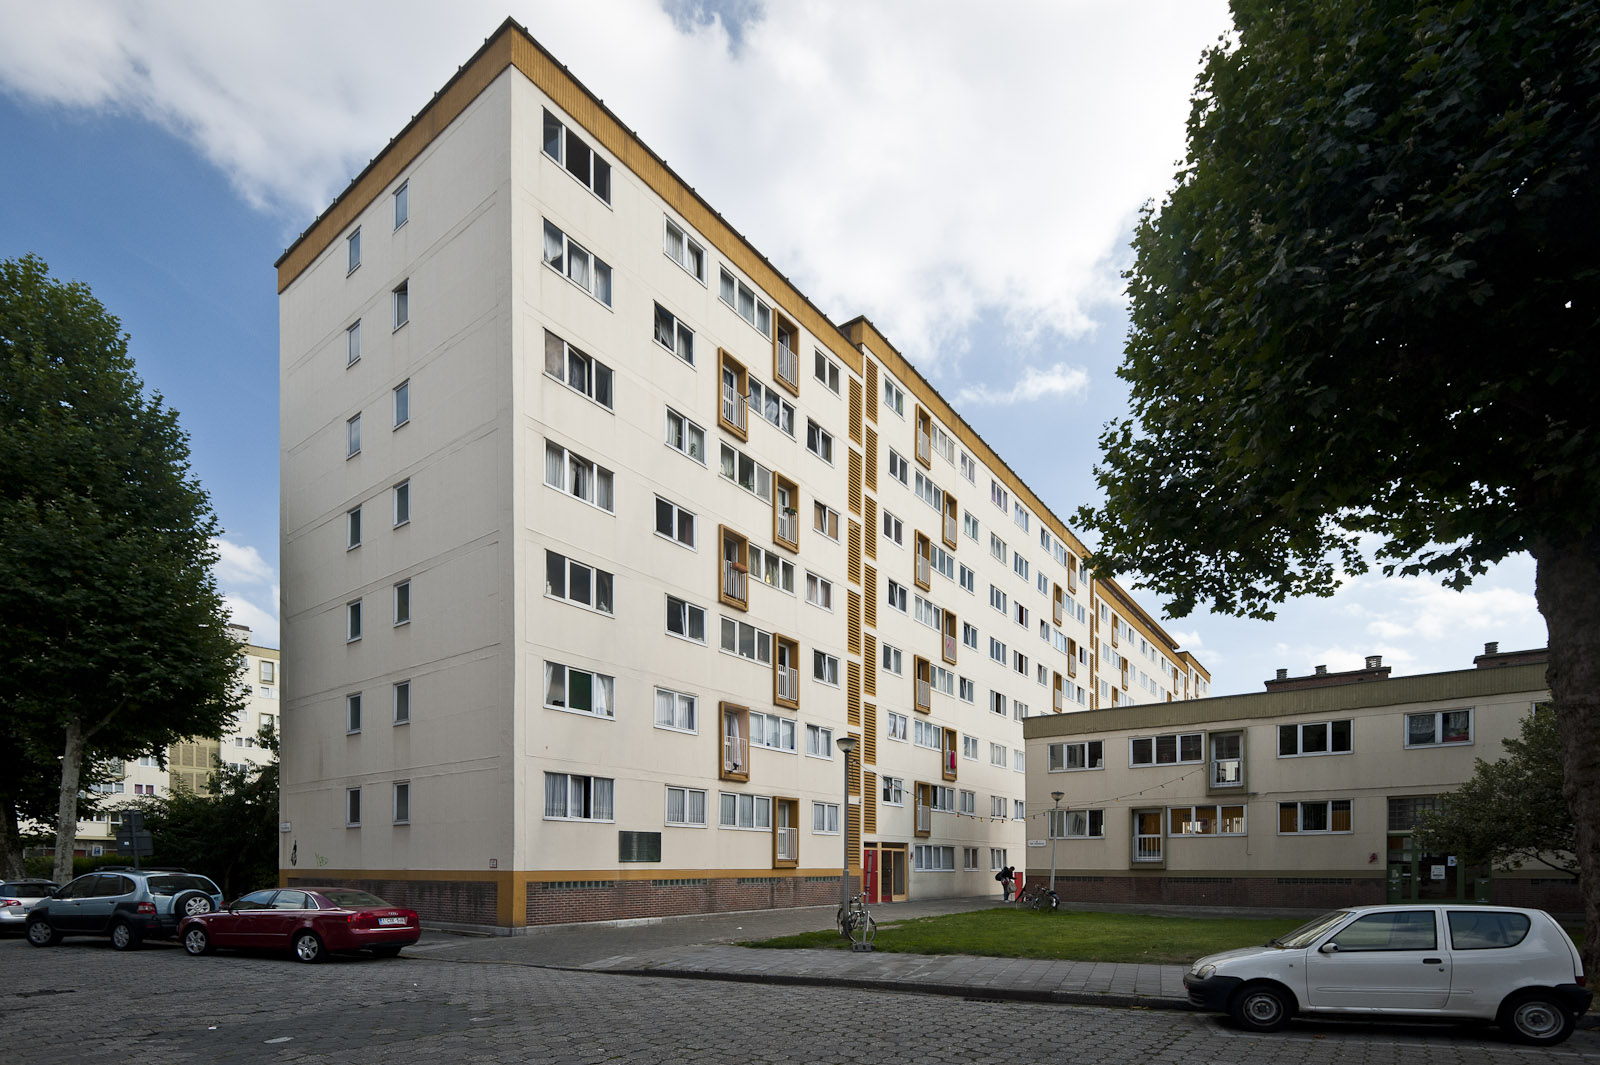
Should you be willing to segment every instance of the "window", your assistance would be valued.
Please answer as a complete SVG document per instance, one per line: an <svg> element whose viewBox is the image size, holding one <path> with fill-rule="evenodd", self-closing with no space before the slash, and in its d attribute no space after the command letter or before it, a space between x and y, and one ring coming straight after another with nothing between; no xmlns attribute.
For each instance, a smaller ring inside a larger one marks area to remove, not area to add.
<svg viewBox="0 0 1600 1065"><path fill-rule="evenodd" d="M750 745L776 750L794 753L797 745L796 722L792 719L784 718L777 715L752 712L750 718Z"/></svg>
<svg viewBox="0 0 1600 1065"><path fill-rule="evenodd" d="M575 242L569 239L565 233L546 219L543 225L544 242L543 261L607 307L611 306L611 267Z"/></svg>
<svg viewBox="0 0 1600 1065"><path fill-rule="evenodd" d="M1243 787L1243 734L1239 732L1218 732L1210 734L1211 758L1210 786L1214 788Z"/></svg>
<svg viewBox="0 0 1600 1065"><path fill-rule="evenodd" d="M833 759L833 736L832 729L817 725L808 724L806 728L807 756L829 759Z"/></svg>
<svg viewBox="0 0 1600 1065"><path fill-rule="evenodd" d="M814 377L837 396L840 392L840 373L838 365L828 358L820 351L814 351Z"/></svg>
<svg viewBox="0 0 1600 1065"><path fill-rule="evenodd" d="M720 474L769 504L772 497L772 471L749 456L723 442L720 448ZM837 539L837 515L835 515L833 537Z"/></svg>
<svg viewBox="0 0 1600 1065"><path fill-rule="evenodd" d="M996 586L991 584L989 592L989 599L991 607L1002 613L1008 613L1008 598L1005 592Z"/></svg>
<svg viewBox="0 0 1600 1065"><path fill-rule="evenodd" d="M840 830L840 808L838 804L832 803L813 802L813 834L839 835Z"/></svg>
<svg viewBox="0 0 1600 1065"><path fill-rule="evenodd" d="M820 427L815 421L808 419L807 426L807 449L827 463L832 464L833 460L833 441L831 435Z"/></svg>
<svg viewBox="0 0 1600 1065"><path fill-rule="evenodd" d="M968 453L962 452L960 456L960 471L963 477L972 483L975 483L976 473L976 463Z"/></svg>
<svg viewBox="0 0 1600 1065"><path fill-rule="evenodd" d="M346 603L347 631L347 642L359 641L362 636L362 603L360 599Z"/></svg>
<svg viewBox="0 0 1600 1065"><path fill-rule="evenodd" d="M347 458L357 455L361 450L361 414L358 413L347 420Z"/></svg>
<svg viewBox="0 0 1600 1065"><path fill-rule="evenodd" d="M814 679L824 684L837 687L839 683L839 660L837 656L827 654L821 651L814 651L814 666L813 673Z"/></svg>
<svg viewBox="0 0 1600 1065"><path fill-rule="evenodd" d="M407 480L393 486L393 526L398 527L409 523L409 481Z"/></svg>
<svg viewBox="0 0 1600 1065"><path fill-rule="evenodd" d="M1001 486L997 480L991 479L991 502L1003 512L1009 510L1009 492Z"/></svg>
<svg viewBox="0 0 1600 1065"><path fill-rule="evenodd" d="M962 677L959 680L959 698L963 701L971 703L975 701L975 682L968 678Z"/></svg>
<svg viewBox="0 0 1600 1065"><path fill-rule="evenodd" d="M674 315L656 302L654 317L654 340L689 364L694 364L693 333Z"/></svg>
<svg viewBox="0 0 1600 1065"><path fill-rule="evenodd" d="M665 824L678 826L705 827L707 822L707 794L705 790L666 786L666 801Z"/></svg>
<svg viewBox="0 0 1600 1065"><path fill-rule="evenodd" d="M1352 751L1352 722L1348 719L1332 721L1282 725L1278 727L1278 757L1348 753Z"/></svg>
<svg viewBox="0 0 1600 1065"><path fill-rule="evenodd" d="M352 365L361 358L361 322L358 320L346 329L347 344L347 366Z"/></svg>
<svg viewBox="0 0 1600 1065"><path fill-rule="evenodd" d="M1405 747L1414 747L1472 743L1472 710L1460 709L1406 715Z"/></svg>
<svg viewBox="0 0 1600 1065"><path fill-rule="evenodd" d="M830 581L807 571L806 578L806 601L811 604L832 611L832 585Z"/></svg>
<svg viewBox="0 0 1600 1065"><path fill-rule="evenodd" d="M544 819L550 819L609 821L613 820L613 797L614 781L610 778L546 772L544 776L545 784L545 800Z"/></svg>
<svg viewBox="0 0 1600 1065"><path fill-rule="evenodd" d="M932 447L938 453L948 462L955 462L955 451L953 439L938 425L932 425Z"/></svg>
<svg viewBox="0 0 1600 1065"><path fill-rule="evenodd" d="M362 508L358 506L347 512L347 550L360 546L362 539Z"/></svg>
<svg viewBox="0 0 1600 1065"><path fill-rule="evenodd" d="M409 824L409 782L398 782L393 785L393 823L398 824Z"/></svg>
<svg viewBox="0 0 1600 1065"><path fill-rule="evenodd" d="M913 720L913 741L914 745L936 750L942 750L943 733L941 728L920 718Z"/></svg>
<svg viewBox="0 0 1600 1065"><path fill-rule="evenodd" d="M955 868L954 846L914 845L913 864L914 871L921 872L946 871L953 872Z"/></svg>
<svg viewBox="0 0 1600 1065"><path fill-rule="evenodd" d="M887 805L904 806L904 778L885 776L881 778L881 802Z"/></svg>
<svg viewBox="0 0 1600 1065"><path fill-rule="evenodd" d="M1140 766L1178 764L1202 761L1202 733L1187 733L1183 734L1166 734L1130 740L1130 766Z"/></svg>
<svg viewBox="0 0 1600 1065"><path fill-rule="evenodd" d="M976 816L976 799L975 792L963 789L958 792L958 812L963 815Z"/></svg>
<svg viewBox="0 0 1600 1065"><path fill-rule="evenodd" d="M359 226L347 237L347 275L357 269L361 264L361 230Z"/></svg>
<svg viewBox="0 0 1600 1065"><path fill-rule="evenodd" d="M990 816L993 818L1005 818L1007 813L1007 800L1002 796L990 795Z"/></svg>
<svg viewBox="0 0 1600 1065"><path fill-rule="evenodd" d="M1246 814L1244 805L1201 805L1169 808L1168 815L1169 821L1168 836L1246 835Z"/></svg>
<svg viewBox="0 0 1600 1065"><path fill-rule="evenodd" d="M1004 767L1008 764L1008 757L1006 745L991 742L989 745L989 762L993 765Z"/></svg>
<svg viewBox="0 0 1600 1065"><path fill-rule="evenodd" d="M1320 801L1279 803L1279 834L1291 834L1347 833L1352 831L1352 804L1350 799L1337 799Z"/></svg>
<svg viewBox="0 0 1600 1065"><path fill-rule="evenodd" d="M887 583L887 591L886 602L889 607L903 613L907 613L907 588L890 579Z"/></svg>
<svg viewBox="0 0 1600 1065"><path fill-rule="evenodd" d="M590 608L608 615L612 613L613 574L587 565L546 549L547 577L545 595Z"/></svg>
<svg viewBox="0 0 1600 1065"><path fill-rule="evenodd" d="M1452 950L1467 950L1514 947L1525 939L1531 927L1530 919L1523 914L1488 911L1452 911L1445 914L1450 931Z"/></svg>
<svg viewBox="0 0 1600 1065"><path fill-rule="evenodd" d="M359 788L351 788L346 790L346 827L359 827L361 823L361 792Z"/></svg>
<svg viewBox="0 0 1600 1065"><path fill-rule="evenodd" d="M262 683L275 683L276 663L270 660L261 660L259 664L259 678ZM139 765L155 765L154 760L146 762L142 756Z"/></svg>
<svg viewBox="0 0 1600 1065"><path fill-rule="evenodd" d="M904 415L905 396L904 392L885 375L883 383L884 405L892 410L903 419Z"/></svg>
<svg viewBox="0 0 1600 1065"><path fill-rule="evenodd" d="M829 538L838 541L839 517L838 513L820 502L814 502L814 527L816 531Z"/></svg>
<svg viewBox="0 0 1600 1065"><path fill-rule="evenodd" d="M409 185L408 181L403 183L392 193L393 213L393 227L396 231L408 221L409 214L408 207L408 191Z"/></svg>
<svg viewBox="0 0 1600 1065"><path fill-rule="evenodd" d="M1365 915L1350 923L1329 941L1341 952L1388 951L1404 950L1429 951L1437 950L1437 929L1433 910L1421 910L1384 912Z"/></svg>
<svg viewBox="0 0 1600 1065"><path fill-rule="evenodd" d="M613 472L551 441L547 441L546 452L545 483L607 512L614 512Z"/></svg>
<svg viewBox="0 0 1600 1065"><path fill-rule="evenodd" d="M605 718L614 718L615 677L556 663L546 662L544 707Z"/></svg>
<svg viewBox="0 0 1600 1065"><path fill-rule="evenodd" d="M903 546L903 523L900 519L885 509L882 513L883 521L883 533L885 538L900 546Z"/></svg>
<svg viewBox="0 0 1600 1065"><path fill-rule="evenodd" d="M399 626L409 624L411 617L411 609L410 580L396 583L393 587L394 625Z"/></svg>
<svg viewBox="0 0 1600 1065"><path fill-rule="evenodd" d="M393 389L393 408L394 416L393 427L397 429L409 422L409 380L402 382Z"/></svg>
<svg viewBox="0 0 1600 1065"><path fill-rule="evenodd" d="M1013 809L1012 816L1014 820L1022 821L1026 821L1026 806L1024 800L1013 800Z"/></svg>
<svg viewBox="0 0 1600 1065"><path fill-rule="evenodd" d="M748 408L787 435L793 437L795 411L793 405L782 397L775 389L763 385L751 377L748 381L749 390L748 401Z"/></svg>
<svg viewBox="0 0 1600 1065"><path fill-rule="evenodd" d="M964 758L968 760L977 761L979 754L980 742L977 737L970 735L963 735L962 740L962 753Z"/></svg>
<svg viewBox="0 0 1600 1065"><path fill-rule="evenodd" d="M545 344L545 374L557 380L609 410L613 408L614 373L611 368L572 346L547 329L544 334Z"/></svg>
<svg viewBox="0 0 1600 1065"><path fill-rule="evenodd" d="M762 335L771 338L771 312L769 306L755 295L754 291L742 281L735 278L726 268L721 268L719 279L719 296L722 301L758 330Z"/></svg>
<svg viewBox="0 0 1600 1065"><path fill-rule="evenodd" d="M607 204L611 201L610 165L586 143L563 125L548 109L543 112L543 149L545 154L565 168L567 172Z"/></svg>
<svg viewBox="0 0 1600 1065"><path fill-rule="evenodd" d="M931 548L931 560L933 570L939 573L947 579L954 580L956 575L954 557L941 546L934 544Z"/></svg>
<svg viewBox="0 0 1600 1065"><path fill-rule="evenodd" d="M704 249L670 219L665 219L664 251L670 258L703 284L706 280Z"/></svg>
<svg viewBox="0 0 1600 1065"><path fill-rule="evenodd" d="M669 407L666 411L666 444L705 466L705 433L703 428L683 416Z"/></svg>
<svg viewBox="0 0 1600 1065"><path fill-rule="evenodd" d="M659 728L692 733L697 732L697 696L662 688L655 688L655 700L654 725Z"/></svg>
<svg viewBox="0 0 1600 1065"><path fill-rule="evenodd" d="M909 486L909 466L906 459L891 447L888 451L887 467L889 476L904 486Z"/></svg>
<svg viewBox="0 0 1600 1065"><path fill-rule="evenodd" d="M720 804L719 819L720 827L763 830L771 829L771 801L770 797L727 793L719 794Z"/></svg>
<svg viewBox="0 0 1600 1065"><path fill-rule="evenodd" d="M759 580L788 594L794 594L794 565L774 551L750 544L749 549L749 573L752 579Z"/></svg>
<svg viewBox="0 0 1600 1065"><path fill-rule="evenodd" d="M1028 560L1023 556L1018 553L1013 556L1013 567L1015 572L1025 581L1029 579L1030 573L1030 566Z"/></svg>
<svg viewBox="0 0 1600 1065"><path fill-rule="evenodd" d="M1025 531L1029 530L1030 515L1020 502L1016 502L1014 510L1014 517L1015 523Z"/></svg>
<svg viewBox="0 0 1600 1065"><path fill-rule="evenodd" d="M1007 649L1004 643L995 638L991 637L989 641L989 655L992 660L1004 664L1007 658Z"/></svg>
<svg viewBox="0 0 1600 1065"><path fill-rule="evenodd" d="M904 715L889 711L886 715L886 734L887 738L904 742L908 741L908 718Z"/></svg>
<svg viewBox="0 0 1600 1065"><path fill-rule="evenodd" d="M903 656L901 650L885 643L881 645L881 658L883 670L898 676L903 675Z"/></svg>
<svg viewBox="0 0 1600 1065"><path fill-rule="evenodd" d="M992 555L1003 563L1007 561L1007 546L1005 542L994 533L990 533L990 550Z"/></svg>
<svg viewBox="0 0 1600 1065"><path fill-rule="evenodd" d="M393 720L394 725L408 724L410 719L410 681L401 681L394 684L392 690Z"/></svg>
<svg viewBox="0 0 1600 1065"><path fill-rule="evenodd" d="M351 693L346 695L346 716L347 720L346 729L347 733L359 733L362 729L362 693Z"/></svg>
<svg viewBox="0 0 1600 1065"><path fill-rule="evenodd" d="M696 548L696 516L673 502L656 495L655 500L655 532L660 535L692 550Z"/></svg>
<svg viewBox="0 0 1600 1065"><path fill-rule="evenodd" d="M914 617L917 622L937 631L942 631L942 610L931 602L918 595L914 597L915 610Z"/></svg>
<svg viewBox="0 0 1600 1065"><path fill-rule="evenodd" d="M1030 611L1020 602L1016 602L1014 609L1014 621L1020 626L1027 628L1029 623Z"/></svg>
<svg viewBox="0 0 1600 1065"><path fill-rule="evenodd" d="M918 497L935 510L943 513L943 493L932 480L917 470L914 481L914 490Z"/></svg>
<svg viewBox="0 0 1600 1065"><path fill-rule="evenodd" d="M1099 809L1076 810L1068 809L1050 810L1050 823L1049 832L1050 838L1059 839L1088 838L1104 838L1104 811Z"/></svg>
<svg viewBox="0 0 1600 1065"><path fill-rule="evenodd" d="M966 535L975 542L979 540L980 530L980 525L977 519L969 512L963 510L963 530Z"/></svg>
<svg viewBox="0 0 1600 1065"><path fill-rule="evenodd" d="M402 282L392 290L393 324L393 329L397 330L407 324L409 320L409 280Z"/></svg>
<svg viewBox="0 0 1600 1065"><path fill-rule="evenodd" d="M1103 742L1098 740L1048 744L1047 748L1048 772L1074 771L1103 768Z"/></svg>
<svg viewBox="0 0 1600 1065"><path fill-rule="evenodd" d="M955 675L950 671L936 665L932 667L931 686L933 690L948 695L953 695L955 691Z"/></svg>
<svg viewBox="0 0 1600 1065"><path fill-rule="evenodd" d="M742 621L724 616L721 620L721 650L767 665L771 665L771 634Z"/></svg>

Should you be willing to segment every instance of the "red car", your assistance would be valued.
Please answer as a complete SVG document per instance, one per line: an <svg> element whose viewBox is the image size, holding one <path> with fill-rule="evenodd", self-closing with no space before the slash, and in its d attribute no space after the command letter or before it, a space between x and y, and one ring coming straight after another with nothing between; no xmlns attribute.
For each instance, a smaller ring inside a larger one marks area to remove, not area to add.
<svg viewBox="0 0 1600 1065"><path fill-rule="evenodd" d="M415 910L396 907L369 893L348 887L270 888L245 895L219 911L184 918L178 928L178 937L189 954L199 956L220 947L288 950L301 962L316 963L328 954L368 950L381 957L393 957L420 938L420 922Z"/></svg>

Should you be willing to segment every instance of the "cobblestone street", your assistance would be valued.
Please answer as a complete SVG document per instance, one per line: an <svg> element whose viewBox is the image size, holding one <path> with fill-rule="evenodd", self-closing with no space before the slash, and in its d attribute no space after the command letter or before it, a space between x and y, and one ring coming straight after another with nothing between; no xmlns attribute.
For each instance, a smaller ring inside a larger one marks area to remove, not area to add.
<svg viewBox="0 0 1600 1065"><path fill-rule="evenodd" d="M313 967L276 956L227 954L193 959L169 943L120 954L99 940L70 940L57 947L35 950L16 938L0 940L7 1034L3 1060L24 1065L203 1062L453 1063L458 1062L954 1062L1203 1063L1282 1065L1323 1062L1421 1065L1600 1060L1600 1032L1585 1026L1563 1047L1533 1051L1508 1044L1491 1028L1302 1022L1275 1036L1245 1035L1216 1017L1183 1011L1044 1005L874 991L642 977L551 969L535 964L536 937L527 937L522 955L502 940L487 959L480 941L432 935L399 959L337 958Z"/></svg>

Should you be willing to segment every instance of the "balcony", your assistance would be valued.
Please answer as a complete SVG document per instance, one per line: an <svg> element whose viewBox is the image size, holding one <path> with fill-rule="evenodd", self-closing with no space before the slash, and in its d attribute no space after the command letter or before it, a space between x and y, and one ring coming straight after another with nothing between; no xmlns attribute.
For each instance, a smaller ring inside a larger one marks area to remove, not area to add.
<svg viewBox="0 0 1600 1065"><path fill-rule="evenodd" d="M722 564L723 573L722 588L722 596L740 605L748 604L748 576L747 567L741 563L725 559Z"/></svg>
<svg viewBox="0 0 1600 1065"><path fill-rule="evenodd" d="M798 357L790 347L779 342L775 348L775 375L780 382L793 390L798 390Z"/></svg>
<svg viewBox="0 0 1600 1065"><path fill-rule="evenodd" d="M730 735L723 736L722 776L729 779L748 779L748 741L743 735Z"/></svg>
<svg viewBox="0 0 1600 1065"><path fill-rule="evenodd" d="M1159 862L1163 860L1162 847L1162 837L1159 833L1155 834L1147 834L1139 833L1134 836L1135 847L1133 859L1137 862Z"/></svg>
<svg viewBox="0 0 1600 1065"><path fill-rule="evenodd" d="M733 386L724 383L722 391L722 420L733 427L741 434L747 433L747 405L746 398L740 395Z"/></svg>
<svg viewBox="0 0 1600 1065"><path fill-rule="evenodd" d="M931 817L932 809L931 805L919 802L916 807L915 835L920 836L931 836Z"/></svg>
<svg viewBox="0 0 1600 1065"><path fill-rule="evenodd" d="M943 527L943 538L946 543L952 546L956 545L957 539L958 524L956 518L952 515L947 513L944 518Z"/></svg>
<svg viewBox="0 0 1600 1065"><path fill-rule="evenodd" d="M798 858L798 828L774 828L774 859L778 862L796 862Z"/></svg>
<svg viewBox="0 0 1600 1065"><path fill-rule="evenodd" d="M1063 712L1064 706L1064 694L1062 689L1056 688L1053 693L1053 706L1054 712L1059 713Z"/></svg>
<svg viewBox="0 0 1600 1065"><path fill-rule="evenodd" d="M1214 760L1211 764L1210 787L1240 787L1243 783L1243 758L1225 758Z"/></svg>
<svg viewBox="0 0 1600 1065"><path fill-rule="evenodd" d="M931 466L931 435L919 429L917 434L916 455L919 461L925 466Z"/></svg>
<svg viewBox="0 0 1600 1065"><path fill-rule="evenodd" d="M931 563L928 557L919 554L915 561L915 579L917 586L924 590L929 590L931 586Z"/></svg>
<svg viewBox="0 0 1600 1065"><path fill-rule="evenodd" d="M930 681L919 678L916 682L916 697L915 708L919 711L925 713L931 712L931 686Z"/></svg>
<svg viewBox="0 0 1600 1065"><path fill-rule="evenodd" d="M778 512L775 530L775 538L788 545L797 545L799 529L798 514L794 509L785 509Z"/></svg>
<svg viewBox="0 0 1600 1065"><path fill-rule="evenodd" d="M799 691L799 684L797 671L793 667L781 664L776 667L776 680L775 701L784 702L798 703Z"/></svg>
<svg viewBox="0 0 1600 1065"><path fill-rule="evenodd" d="M950 634L944 634L942 641L942 655L945 662L951 664L955 664L957 660L957 642L956 637Z"/></svg>

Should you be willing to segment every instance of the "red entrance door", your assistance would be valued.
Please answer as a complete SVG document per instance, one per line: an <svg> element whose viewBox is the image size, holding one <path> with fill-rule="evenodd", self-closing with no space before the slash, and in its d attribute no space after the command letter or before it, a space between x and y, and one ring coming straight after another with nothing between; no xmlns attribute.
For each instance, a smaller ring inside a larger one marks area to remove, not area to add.
<svg viewBox="0 0 1600 1065"><path fill-rule="evenodd" d="M878 863L879 853L876 847L863 848L863 881L867 897L868 904L875 904L880 902L880 896L878 870Z"/></svg>

